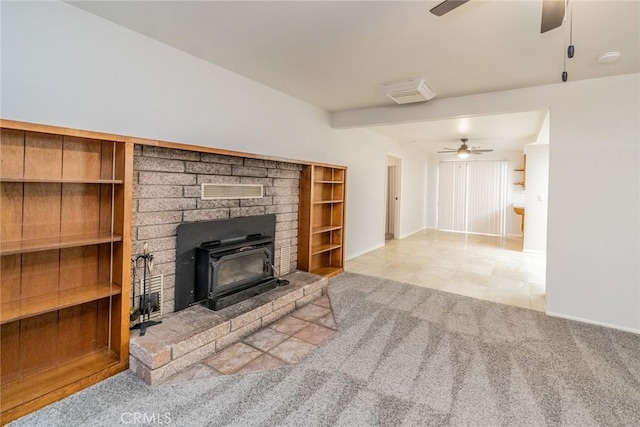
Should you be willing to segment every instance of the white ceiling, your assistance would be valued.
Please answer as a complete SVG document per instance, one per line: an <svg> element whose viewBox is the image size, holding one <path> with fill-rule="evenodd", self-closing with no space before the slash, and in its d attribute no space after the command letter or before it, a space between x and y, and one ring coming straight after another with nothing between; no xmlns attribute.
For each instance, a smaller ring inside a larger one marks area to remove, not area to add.
<svg viewBox="0 0 640 427"><path fill-rule="evenodd" d="M535 141L543 123L547 111L532 111L498 115L451 118L451 119L432 121L380 126L369 128L374 131L403 143L413 143L429 152L435 152L445 147L458 148L460 144L460 138L469 138L468 145L497 150L522 150L524 145Z"/></svg>
<svg viewBox="0 0 640 427"><path fill-rule="evenodd" d="M442 17L437 17L428 12L438 1L70 1L73 5L331 112L394 104L377 87L383 82L423 76L441 98L560 82L569 24L540 35L541 0L472 0ZM573 10L573 40L577 55L566 64L570 80L575 80L640 72L640 2L636 0L618 1L571 0L569 4ZM379 132L400 140L424 140L439 135L449 140L459 138L459 132L449 134L444 126L427 123L409 128L405 125L377 128ZM622 59L615 64L598 65L597 58L601 53L613 50L622 52ZM500 135L477 131L477 138L519 139L522 132ZM492 118L485 129L507 128L511 122Z"/></svg>

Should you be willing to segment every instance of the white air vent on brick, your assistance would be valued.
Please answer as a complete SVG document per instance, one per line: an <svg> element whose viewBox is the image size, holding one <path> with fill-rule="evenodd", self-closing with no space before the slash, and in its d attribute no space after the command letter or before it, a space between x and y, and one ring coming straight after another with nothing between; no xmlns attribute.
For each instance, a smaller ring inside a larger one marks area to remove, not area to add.
<svg viewBox="0 0 640 427"><path fill-rule="evenodd" d="M202 183L201 188L201 199L204 200L229 199L244 199L259 198L263 197L263 186L255 184L224 184Z"/></svg>
<svg viewBox="0 0 640 427"><path fill-rule="evenodd" d="M290 265L291 263L290 259L291 245L285 245L281 247L280 260L280 275L288 274L290 271Z"/></svg>

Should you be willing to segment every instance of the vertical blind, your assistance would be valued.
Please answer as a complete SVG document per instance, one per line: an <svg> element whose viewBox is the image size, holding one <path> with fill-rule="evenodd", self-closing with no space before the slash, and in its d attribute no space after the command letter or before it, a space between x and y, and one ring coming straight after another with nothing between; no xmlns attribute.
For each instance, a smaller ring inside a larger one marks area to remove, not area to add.
<svg viewBox="0 0 640 427"><path fill-rule="evenodd" d="M507 161L477 161L475 162L441 162L439 166L438 187L438 229L445 231L451 231L501 236L505 234L506 211L507 173Z"/></svg>

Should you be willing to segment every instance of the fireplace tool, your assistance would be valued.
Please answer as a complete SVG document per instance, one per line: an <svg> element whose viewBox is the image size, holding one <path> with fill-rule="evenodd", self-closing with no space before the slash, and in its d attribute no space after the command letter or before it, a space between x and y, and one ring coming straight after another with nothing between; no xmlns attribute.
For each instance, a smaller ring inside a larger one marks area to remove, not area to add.
<svg viewBox="0 0 640 427"><path fill-rule="evenodd" d="M276 277L277 282L277 286L284 286L289 285L289 281L280 277L280 273L278 269L276 268L274 264L270 263L269 264L271 267L275 277Z"/></svg>
<svg viewBox="0 0 640 427"><path fill-rule="evenodd" d="M141 259L143 262L143 289L139 299L138 308L131 313L131 317L135 316L137 311L137 324L130 329L140 329L140 336L144 336L146 332L146 328L152 326L162 323L161 321L151 321L150 318L152 311L159 309L160 302L157 294L151 294L151 289L148 289L147 284L147 272L151 275L153 267L153 255L148 252L148 244L145 242L143 246L143 254L136 257L135 261L136 267ZM135 302L135 281L134 279L133 293L134 300ZM135 276L135 268L134 270L134 278Z"/></svg>

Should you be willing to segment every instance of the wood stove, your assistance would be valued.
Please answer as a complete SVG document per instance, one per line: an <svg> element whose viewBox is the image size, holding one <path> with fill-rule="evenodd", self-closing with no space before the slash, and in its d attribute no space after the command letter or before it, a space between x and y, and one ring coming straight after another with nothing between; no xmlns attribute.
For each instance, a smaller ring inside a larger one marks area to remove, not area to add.
<svg viewBox="0 0 640 427"><path fill-rule="evenodd" d="M273 288L278 284L273 265L274 259L275 214L186 223L179 225L177 231L175 304L176 312L195 304L204 304L213 310L218 310Z"/></svg>
<svg viewBox="0 0 640 427"><path fill-rule="evenodd" d="M233 239L202 242L196 249L196 292L200 294L207 292L207 306L213 310L218 310L271 289L277 285L277 280L273 274L273 237L256 234L252 234Z"/></svg>

